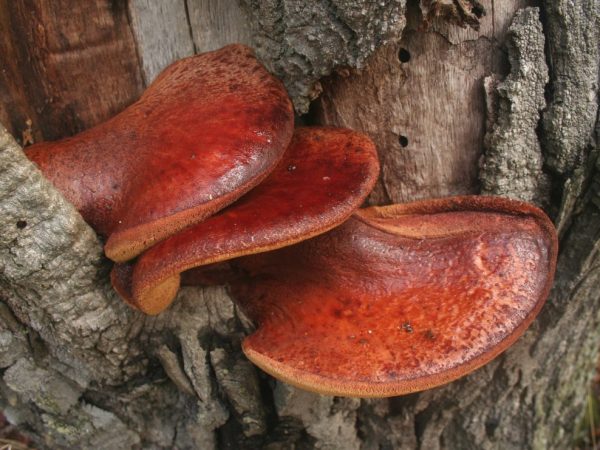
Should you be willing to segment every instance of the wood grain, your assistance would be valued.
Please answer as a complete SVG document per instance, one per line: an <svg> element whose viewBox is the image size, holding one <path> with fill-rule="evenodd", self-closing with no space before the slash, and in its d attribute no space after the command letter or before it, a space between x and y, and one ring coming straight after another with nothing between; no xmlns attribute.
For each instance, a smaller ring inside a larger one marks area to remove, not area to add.
<svg viewBox="0 0 600 450"><path fill-rule="evenodd" d="M130 0L128 7L130 16L132 29L135 37L140 58L145 82L149 85L163 68L175 60L194 54L194 47L187 15L185 0L175 0L168 2L157 0Z"/></svg>
<svg viewBox="0 0 600 450"><path fill-rule="evenodd" d="M16 62L17 58L16 50L10 30L11 24L10 25L11 18L7 6L7 0L0 0L0 121L15 137L20 138L27 129L27 121L37 117L37 114L29 103L23 78ZM35 137L40 140L41 136L38 130Z"/></svg>
<svg viewBox="0 0 600 450"><path fill-rule="evenodd" d="M15 135L19 136L28 128L27 119L32 120L32 133L35 139L53 139L76 133L110 117L134 100L141 93L142 83L134 41L129 28L126 9L122 1L99 0L92 2L75 2L64 0L41 2L30 0L0 0L0 61L2 86L0 90L0 119L7 122Z"/></svg>
<svg viewBox="0 0 600 450"><path fill-rule="evenodd" d="M252 41L248 21L237 0L187 0L190 25L192 30L193 38L197 52L203 52L217 49L231 43L243 43L251 46Z"/></svg>
<svg viewBox="0 0 600 450"><path fill-rule="evenodd" d="M252 43L246 17L236 0L175 0L168 2L160 0L130 0L129 11L133 31L137 43L146 84L150 83L168 64L183 57L221 48L230 43Z"/></svg>
<svg viewBox="0 0 600 450"><path fill-rule="evenodd" d="M314 109L320 123L349 127L367 133L377 144L382 164L382 179L370 200L374 204L412 200L422 198L474 193L478 192L478 162L483 146L485 111L483 78L493 72L506 73L506 61L500 45L514 11L523 5L524 1L496 2L492 8L491 0L484 2L487 14L482 20L479 32L436 23L428 30L422 30L420 11L414 6L409 9L407 28L401 41L381 48L362 71L351 73L348 77L338 74L324 83L324 94Z"/></svg>

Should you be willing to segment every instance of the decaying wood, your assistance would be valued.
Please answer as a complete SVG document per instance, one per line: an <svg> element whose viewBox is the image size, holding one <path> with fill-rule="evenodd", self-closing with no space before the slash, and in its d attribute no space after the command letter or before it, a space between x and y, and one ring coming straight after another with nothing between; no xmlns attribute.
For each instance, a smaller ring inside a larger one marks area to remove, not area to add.
<svg viewBox="0 0 600 450"><path fill-rule="evenodd" d="M421 13L418 8L410 8L408 15L409 21L401 42L382 47L370 60L364 69L347 77L336 75L324 84L325 91L316 108L319 121L329 124L348 127L366 132L376 142L382 164L381 183L372 195L371 202L378 204L385 202L397 203L416 199L477 192L479 188L478 165L484 138L485 106L482 79L490 73L506 73L502 43L511 18L522 2L499 2L504 6L495 9L490 1L483 4L489 14L482 18L479 31L454 27L439 21L433 22L427 32L422 30Z"/></svg>
<svg viewBox="0 0 600 450"><path fill-rule="evenodd" d="M98 240L79 216L41 176L6 133L0 133L0 386L1 405L11 420L36 437L38 448L269 448L373 449L388 448L570 448L574 427L581 416L600 338L599 293L600 211L594 204L600 190L592 181L598 147L597 98L592 96L589 104L572 110L568 121L561 118L566 112L546 114L540 137L543 161L548 162L545 129L554 129L552 158L572 162L570 175L551 176L552 192L563 192L563 202L550 198L564 228L556 285L541 315L529 332L501 357L462 380L419 394L383 400L342 399L307 393L270 379L246 361L240 350L240 340L251 326L235 307L224 287L182 289L172 308L155 318L146 318L126 308L108 288L107 268ZM550 78L546 97L556 111L566 96L597 90L598 56L589 47L596 38L600 13L591 0L584 12L571 5L543 5L543 15L530 8L518 14L513 27L513 45L504 50L505 35L523 1L482 2L486 10L478 31L449 24L439 17L423 29L419 4L410 2L408 26L400 42L381 47L358 74L342 70L324 83L324 99L315 107L318 119L367 131L377 142L383 164L383 183L372 202L384 202L478 190L478 164L486 129L483 78L497 72L505 84L518 79L510 91L510 103L531 105L533 91L537 103L526 111L527 120L511 120L511 108L499 108L487 149L498 158L517 158L509 136L532 136L536 112L543 107L539 94L541 79L532 80L519 69L532 64L541 69L548 59ZM346 28L349 23L385 24L390 11L403 11L403 2L387 1L371 10L359 1L318 2L304 11L296 1L255 1L249 3L263 15L249 14L256 41L264 40L261 51L271 66L300 63L289 72L298 83L300 105L307 100L305 88L339 63L356 62L382 42L361 26ZM152 0L145 0L150 11L132 11L145 3L141 0L129 3L129 12L146 80L189 42L183 32L158 27L167 40L157 48L145 20L158 21ZM15 132L20 137L28 110L15 108L42 81L20 81L18 66L10 66L10 84L0 86L1 120L17 117ZM297 50L293 38L306 37L312 30L302 26L319 4L327 15L312 14L319 41ZM543 28L548 54L519 52L518 38L531 38L535 44ZM193 43L199 49L192 19L194 1L168 3L185 7ZM510 185L510 174L486 170L490 186L504 178ZM3 28L13 20L0 0L0 23ZM48 123L58 120L62 110L44 109ZM265 41L271 26L278 30L275 43ZM163 12L179 24L184 14ZM329 45L326 36L338 36L340 45ZM569 157L580 144L585 146L578 158ZM404 25L404 16L398 12L396 32ZM364 31L368 46L356 47ZM304 48L311 50L309 63L302 58ZM22 0L9 7L24 12ZM7 46L6 33L0 33L0 46ZM118 1L114 14L126 12ZM568 30L557 26L568 18ZM533 193L528 186L519 195ZM142 84L138 70L135 86Z"/></svg>
<svg viewBox="0 0 600 450"><path fill-rule="evenodd" d="M76 133L110 117L134 100L141 93L142 81L132 34L128 25L126 9L122 3L108 0L85 2L62 0L47 2L1 0L0 5L0 119L16 137L22 138L22 132L30 132L36 141L53 139Z"/></svg>
<svg viewBox="0 0 600 450"><path fill-rule="evenodd" d="M217 49L232 43L251 44L251 37L246 16L239 3L235 0L179 0L167 2L159 0L130 0L129 6L132 28L140 55L145 80L147 85L170 63L185 56Z"/></svg>
<svg viewBox="0 0 600 450"><path fill-rule="evenodd" d="M462 27L469 26L476 30L479 29L481 17L485 15L486 11L482 4L476 0L423 0L420 4L424 19L425 24L427 25L434 21L441 19L444 22Z"/></svg>
<svg viewBox="0 0 600 450"><path fill-rule="evenodd" d="M168 2L164 2L157 0L131 0L128 5L131 24L137 45L137 49L140 57L144 79L147 86L158 74L162 69L175 60L194 54L194 48L187 16L185 0L179 0Z"/></svg>

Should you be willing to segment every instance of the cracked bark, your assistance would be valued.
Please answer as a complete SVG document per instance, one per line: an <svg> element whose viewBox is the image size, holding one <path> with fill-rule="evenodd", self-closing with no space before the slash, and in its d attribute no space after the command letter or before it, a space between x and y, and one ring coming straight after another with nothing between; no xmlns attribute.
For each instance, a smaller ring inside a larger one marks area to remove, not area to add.
<svg viewBox="0 0 600 450"><path fill-rule="evenodd" d="M550 184L549 176L543 171L543 157L536 131L541 111L545 106L544 90L548 80L548 70L544 60L544 37L541 24L537 18L539 11L533 8L520 11L515 17L508 33L507 44L511 68L510 74L502 81L493 75L484 80L487 109L487 131L484 141L485 153L481 161L480 176L482 194L506 196L534 203L542 207L548 207Z"/></svg>
<svg viewBox="0 0 600 450"><path fill-rule="evenodd" d="M171 309L155 318L143 317L124 306L108 287L107 264L96 235L29 162L7 132L0 132L0 395L7 417L35 437L38 448L284 448L361 449L396 448L569 448L576 424L581 417L600 337L598 305L600 278L600 191L596 166L598 142L597 102L599 5L592 0L581 6L565 1L543 3L541 18L538 9L519 10L527 2L481 2L487 13L480 21L478 30L460 28L442 15L421 26L434 2L409 2L405 19L405 2L319 1L303 10L298 2L247 1L242 5L206 1L164 2L132 0L126 8L104 9L111 2L97 1L97 9L112 18L102 23L113 30L129 22L133 40L118 32L101 35L120 43L99 47L96 58L119 61L129 67L129 85L119 93L107 93L100 106L107 112L123 106L167 63L196 49L205 49L251 34L264 61L285 77L300 110L305 108L317 81L322 82L323 96L314 104L312 117L319 122L344 125L369 133L378 145L383 165L382 181L370 201L376 203L478 191L480 175L486 190L531 199L549 198L549 208L561 226L562 241L556 285L539 319L518 343L498 359L464 379L424 393L383 400L346 399L314 395L276 382L253 367L241 354L240 341L251 326L239 312L223 287L183 289ZM0 88L0 116L19 139L31 117L35 139L71 133L100 119L101 113L89 113L90 121L60 128L61 104L48 106L47 97L66 98L71 73L61 69L62 84L45 86L41 72L17 78L19 68L9 58ZM20 17L28 10L39 22L44 14L25 1L0 4L0 22L18 34ZM0 48L28 53L1 32ZM45 108L42 115L32 115L31 92ZM497 73L495 89L484 90L483 78ZM40 68L72 61L48 58ZM485 142L484 170L479 171L479 160ZM160 39L152 41L148 30L160 30ZM65 8L65 2L52 2L52 8ZM16 8L18 15L6 15L7 8ZM543 75L548 61L549 84ZM312 33L318 40L299 39ZM32 38L28 46L44 45ZM226 26L216 19L229 16ZM463 7L478 3L461 1Z"/></svg>

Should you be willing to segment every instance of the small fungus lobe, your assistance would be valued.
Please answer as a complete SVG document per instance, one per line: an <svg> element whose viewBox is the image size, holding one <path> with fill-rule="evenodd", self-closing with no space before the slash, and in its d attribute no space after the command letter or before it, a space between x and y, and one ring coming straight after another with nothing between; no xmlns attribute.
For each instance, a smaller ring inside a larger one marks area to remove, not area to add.
<svg viewBox="0 0 600 450"><path fill-rule="evenodd" d="M281 82L269 74L254 56L252 50L242 45L230 45L219 50L183 59L168 66L148 88L139 100L108 121L70 138L55 142L44 142L30 146L25 152L98 233L108 238L105 248L106 255L115 261L122 262L133 258L152 245L190 225L202 220L231 203L262 181L277 165L290 141L293 130L293 112L291 103ZM238 87L233 91L229 90L232 84Z"/></svg>

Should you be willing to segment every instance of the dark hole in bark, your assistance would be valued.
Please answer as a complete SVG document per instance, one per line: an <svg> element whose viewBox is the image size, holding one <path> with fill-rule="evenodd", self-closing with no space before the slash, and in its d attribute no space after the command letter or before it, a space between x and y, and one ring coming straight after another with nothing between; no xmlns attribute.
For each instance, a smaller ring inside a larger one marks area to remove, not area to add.
<svg viewBox="0 0 600 450"><path fill-rule="evenodd" d="M403 63L406 63L410 61L411 56L410 52L406 49L404 48L400 48L398 55L399 60Z"/></svg>
<svg viewBox="0 0 600 450"><path fill-rule="evenodd" d="M488 418L484 423L486 434L488 438L492 438L496 429L497 429L500 424L500 421L496 418Z"/></svg>
<svg viewBox="0 0 600 450"><path fill-rule="evenodd" d="M23 229L27 226L27 222L23 220L20 220L16 222L16 225L18 229Z"/></svg>
<svg viewBox="0 0 600 450"><path fill-rule="evenodd" d="M480 18L486 15L486 11L482 4L477 3L473 6L472 10L473 14L477 17Z"/></svg>
<svg viewBox="0 0 600 450"><path fill-rule="evenodd" d="M399 139L399 143L403 148L407 147L409 142L407 137L403 135L400 135L398 141Z"/></svg>

